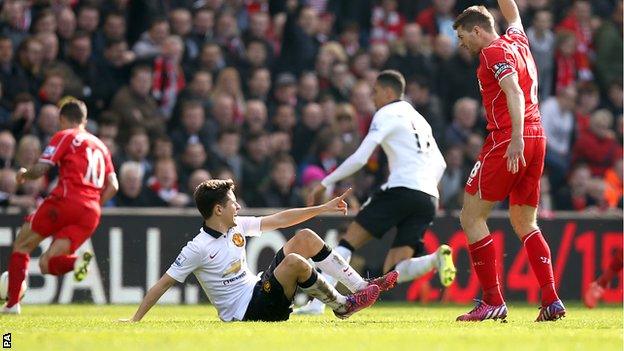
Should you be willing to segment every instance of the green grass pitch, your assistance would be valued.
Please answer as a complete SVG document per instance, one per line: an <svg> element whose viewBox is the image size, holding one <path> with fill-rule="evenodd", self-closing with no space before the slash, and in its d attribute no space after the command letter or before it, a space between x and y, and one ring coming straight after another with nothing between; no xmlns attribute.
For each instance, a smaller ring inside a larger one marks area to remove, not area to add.
<svg viewBox="0 0 624 351"><path fill-rule="evenodd" d="M511 303L508 323L489 321L478 323L455 323L454 317L470 308L466 306L403 304L382 302L345 320L338 320L329 312L322 316L291 316L290 321L278 323L224 323L219 321L214 308L209 305L187 306L157 305L142 322L135 324L118 323L117 319L131 316L137 306L108 306L78 305L24 306L20 316L0 316L0 334L12 333L12 350L81 350L86 351L107 350L223 350L261 350L265 351L294 350L408 350L412 351L451 350L623 350L623 331L622 306L602 306L594 310L588 310L577 304L568 305L568 317L557 322L541 323L533 322L538 312L537 307Z"/></svg>

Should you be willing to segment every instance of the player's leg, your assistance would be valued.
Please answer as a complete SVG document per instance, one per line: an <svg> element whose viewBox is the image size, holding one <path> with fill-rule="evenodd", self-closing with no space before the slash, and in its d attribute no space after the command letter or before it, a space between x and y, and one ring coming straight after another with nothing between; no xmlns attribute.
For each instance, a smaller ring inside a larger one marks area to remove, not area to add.
<svg viewBox="0 0 624 351"><path fill-rule="evenodd" d="M9 277L8 296L8 300L6 304L6 312L12 312L8 311L19 302L20 293L22 284L26 277L30 258L30 254L39 244L45 237L33 231L31 227L31 223L26 222L22 226L13 245L13 249L9 260L8 271ZM12 311L18 314L19 311Z"/></svg>
<svg viewBox="0 0 624 351"><path fill-rule="evenodd" d="M399 274L399 282L405 282L414 280L436 269L439 273L440 279L444 286L450 285L454 279L456 271L452 259L452 250L446 245L442 245L434 252L426 255L423 241L425 232L430 226L434 219L438 202L435 197L418 191L412 191L403 201L412 209L412 214L398 223L396 236L384 264L384 271L397 270Z"/></svg>
<svg viewBox="0 0 624 351"><path fill-rule="evenodd" d="M517 183L513 188L509 196L510 207L509 212L511 224L516 234L523 243L531 267L541 287L541 308L537 321L554 320L565 316L565 308L557 295L555 288L550 249L537 225L537 206L539 202L540 186L540 180L543 169L545 149L545 139L541 137L541 130L527 129L525 133L525 147L524 154L527 161L527 167L522 171Z"/></svg>
<svg viewBox="0 0 624 351"><path fill-rule="evenodd" d="M297 287L310 296L316 298L332 308L338 317L345 318L358 311L373 304L379 296L379 287L375 285L369 286L357 293L347 296L342 295L318 273L304 257L293 253L286 255L280 264L278 264L273 273L276 279L282 287L286 298L292 300Z"/></svg>
<svg viewBox="0 0 624 351"><path fill-rule="evenodd" d="M542 293L541 300L542 306L547 306L559 299L555 290L554 277L551 260L551 253L549 247L537 225L537 208L531 206L521 205L512 205L509 209L510 219L515 232L523 244L532 269L540 285Z"/></svg>
<svg viewBox="0 0 624 351"><path fill-rule="evenodd" d="M309 229L301 229L283 246L284 254L288 255L292 253L297 254L307 259L310 258L315 264L317 268L321 269L323 273L330 276L344 284L349 290L353 292L361 290L368 286L368 282L363 279L358 272L354 270L342 256L325 244L325 242L313 231Z"/></svg>
<svg viewBox="0 0 624 351"><path fill-rule="evenodd" d="M598 279L590 283L583 297L584 304L589 308L594 308L602 298L607 287L613 279L615 277L623 270L623 252L621 248L611 256L608 266L598 278Z"/></svg>
<svg viewBox="0 0 624 351"><path fill-rule="evenodd" d="M88 272L88 266L93 257L93 253L89 252L84 252L79 255L73 254L84 242L90 238L99 223L100 213L99 204L95 202L87 206L80 204L68 204L69 208L65 213L71 213L80 214L67 219L66 222L70 223L59 230L55 236L55 239L48 251L45 255L45 259L40 262L42 269L46 268L49 274L60 276L65 274L73 270L75 281L82 281L86 276Z"/></svg>
<svg viewBox="0 0 624 351"><path fill-rule="evenodd" d="M499 285L498 275L496 269L496 256L493 241L486 223L488 217L494 205L494 202L483 200L476 195L464 193L464 202L460 216L460 222L469 243L469 251L472 261L474 269L480 281L483 292L483 298L484 302L490 305L499 305L503 304L503 300Z"/></svg>
<svg viewBox="0 0 624 351"><path fill-rule="evenodd" d="M494 202L480 199L477 195L472 195L467 192L464 195L464 202L460 218L461 225L467 237L469 245L469 252L474 269L482 288L483 294L482 300L472 310L467 313L457 317L456 321L482 321L488 319L505 319L507 315L507 309L502 296L496 266L496 254L493 240L489 232L486 221L492 209Z"/></svg>

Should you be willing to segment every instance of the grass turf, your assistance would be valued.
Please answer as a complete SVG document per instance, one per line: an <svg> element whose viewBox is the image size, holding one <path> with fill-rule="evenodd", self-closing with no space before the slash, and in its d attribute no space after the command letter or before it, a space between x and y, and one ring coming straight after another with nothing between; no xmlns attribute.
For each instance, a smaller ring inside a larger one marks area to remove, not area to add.
<svg viewBox="0 0 624 351"><path fill-rule="evenodd" d="M219 321L215 309L208 305L188 306L157 306L138 324L119 323L116 319L131 317L137 306L52 305L24 306L20 316L0 316L0 334L12 332L12 350L82 350L86 351L107 350L119 351L124 350L261 350L265 351L284 350L411 350L612 350L623 350L622 306L603 306L594 310L588 310L577 304L568 305L568 317L557 322L533 323L538 311L534 306L511 304L508 323L489 321L478 323L454 323L456 316L468 310L470 306L461 306L379 303L372 308L361 312L344 321L337 319L329 312L322 316L291 316L290 321L279 323L224 323Z"/></svg>

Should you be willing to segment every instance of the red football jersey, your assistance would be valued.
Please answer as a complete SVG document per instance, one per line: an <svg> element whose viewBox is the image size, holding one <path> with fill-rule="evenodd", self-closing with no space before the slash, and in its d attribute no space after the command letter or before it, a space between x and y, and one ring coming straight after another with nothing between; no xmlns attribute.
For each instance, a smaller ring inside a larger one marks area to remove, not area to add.
<svg viewBox="0 0 624 351"><path fill-rule="evenodd" d="M57 132L51 139L38 161L59 166L59 180L57 185L50 194L63 198L70 197L74 200L99 201L101 192L106 184L108 175L114 172L114 168L108 148L95 136L83 130L77 128L73 129L67 129Z"/></svg>
<svg viewBox="0 0 624 351"><path fill-rule="evenodd" d="M505 34L494 41L487 47L481 50L480 56L480 64L477 71L477 75L481 92L483 104L486 111L487 127L488 131L511 129L511 120L505 94L499 84L500 80L513 73L517 72L519 85L524 93L525 103L525 125L538 124L540 120L538 105L538 80L536 66L530 51L528 37L521 29L514 27L509 27Z"/></svg>

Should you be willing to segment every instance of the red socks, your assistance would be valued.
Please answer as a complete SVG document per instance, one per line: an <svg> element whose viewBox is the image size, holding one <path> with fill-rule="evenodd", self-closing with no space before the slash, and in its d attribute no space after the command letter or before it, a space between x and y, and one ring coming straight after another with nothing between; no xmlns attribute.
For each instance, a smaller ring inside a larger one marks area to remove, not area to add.
<svg viewBox="0 0 624 351"><path fill-rule="evenodd" d="M493 240L491 235L489 235L484 238L474 243L469 245L469 249L474 269L477 275L483 289L483 301L489 305L500 305L504 303L501 293L496 268L496 258Z"/></svg>
<svg viewBox="0 0 624 351"><path fill-rule="evenodd" d="M17 252L13 252L10 257L8 270L9 274L8 300L7 307L11 307L19 302L21 287L26 275L30 258L28 254Z"/></svg>
<svg viewBox="0 0 624 351"><path fill-rule="evenodd" d="M606 288L614 277L623 269L623 264L622 251L620 250L614 254L612 258L607 269L603 273L597 280L597 282L601 287Z"/></svg>
<svg viewBox="0 0 624 351"><path fill-rule="evenodd" d="M55 256L50 258L48 262L48 273L54 275L59 276L71 271L74 269L74 264L77 258L77 255L61 255Z"/></svg>
<svg viewBox="0 0 624 351"><path fill-rule="evenodd" d="M524 236L522 239L531 267L541 287L541 300L542 306L546 306L559 299L556 293L554 283L554 278L551 260L551 255L550 250L539 229Z"/></svg>

